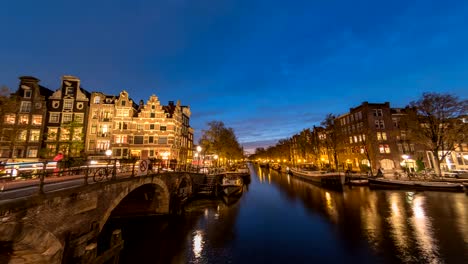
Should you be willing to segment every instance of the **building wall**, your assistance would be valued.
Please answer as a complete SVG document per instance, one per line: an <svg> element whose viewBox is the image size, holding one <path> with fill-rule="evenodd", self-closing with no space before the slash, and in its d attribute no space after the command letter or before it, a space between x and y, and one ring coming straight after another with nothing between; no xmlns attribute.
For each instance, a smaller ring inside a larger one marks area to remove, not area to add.
<svg viewBox="0 0 468 264"><path fill-rule="evenodd" d="M57 152L62 151L66 156L73 157L78 157L83 155L86 132L86 126L89 101L89 97L86 91L80 87L80 81L77 77L69 76L63 76L61 87L57 90L48 98L47 105L47 113L45 125L45 153L46 157L53 157Z"/></svg>
<svg viewBox="0 0 468 264"><path fill-rule="evenodd" d="M46 99L53 91L39 85L39 79L29 76L21 76L18 90L10 97L12 104L5 107L2 111L0 137L0 158L5 158L28 161L37 161L40 156L40 151L44 130L44 122L46 111Z"/></svg>

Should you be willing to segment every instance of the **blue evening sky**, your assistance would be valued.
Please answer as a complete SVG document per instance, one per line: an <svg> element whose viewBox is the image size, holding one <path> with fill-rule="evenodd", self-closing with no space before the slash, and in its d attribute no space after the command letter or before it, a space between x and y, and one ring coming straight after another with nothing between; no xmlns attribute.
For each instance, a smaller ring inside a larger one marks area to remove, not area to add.
<svg viewBox="0 0 468 264"><path fill-rule="evenodd" d="M1 2L0 7L0 84L16 90L18 86L18 75L32 75L41 79L41 84L54 90L59 87L61 76L67 74L78 76L87 90L116 94L123 89L127 90L135 101L146 100L152 94L156 94L162 102L181 100L182 104L190 106L192 111L191 124L196 129L196 141L209 121L218 120L233 128L239 140L247 149L275 144L278 139L287 138L303 129L320 123L327 113L341 114L364 101L375 102L389 101L395 107L405 106L409 101L417 99L424 91L447 92L466 98L468 91L468 1L395 0L391 1L359 0L347 1L323 0L309 1L243 0L156 0L152 1L132 0L56 1L16 0Z"/></svg>

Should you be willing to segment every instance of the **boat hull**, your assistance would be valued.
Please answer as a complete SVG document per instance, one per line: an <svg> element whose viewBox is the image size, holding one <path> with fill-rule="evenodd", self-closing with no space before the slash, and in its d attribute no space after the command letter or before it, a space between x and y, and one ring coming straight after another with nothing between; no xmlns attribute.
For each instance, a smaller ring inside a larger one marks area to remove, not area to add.
<svg viewBox="0 0 468 264"><path fill-rule="evenodd" d="M291 168L289 171L290 174L297 177L312 183L314 183L324 187L336 189L342 189L344 184L345 184L345 174L335 173L318 173L302 171L294 168Z"/></svg>
<svg viewBox="0 0 468 264"><path fill-rule="evenodd" d="M443 182L431 182L409 181L392 180L384 179L369 179L369 184L371 188L384 189L392 189L409 190L438 191L459 192L463 192L463 185L459 184Z"/></svg>
<svg viewBox="0 0 468 264"><path fill-rule="evenodd" d="M227 196L231 196L239 194L242 192L242 186L235 185L232 185L228 186L222 186L223 190L223 194Z"/></svg>

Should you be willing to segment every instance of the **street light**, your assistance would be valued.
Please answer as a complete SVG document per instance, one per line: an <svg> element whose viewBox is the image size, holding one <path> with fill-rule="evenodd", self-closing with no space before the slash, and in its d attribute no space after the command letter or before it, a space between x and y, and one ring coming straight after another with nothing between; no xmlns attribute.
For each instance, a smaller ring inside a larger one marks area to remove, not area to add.
<svg viewBox="0 0 468 264"><path fill-rule="evenodd" d="M111 149L107 149L105 152L105 156L106 155L108 160L108 164L110 164L110 158L112 154L112 150Z"/></svg>
<svg viewBox="0 0 468 264"><path fill-rule="evenodd" d="M408 174L409 172L409 170L407 161L409 158L409 156L405 154L403 155L402 156L403 160L404 159L405 168L407 172Z"/></svg>

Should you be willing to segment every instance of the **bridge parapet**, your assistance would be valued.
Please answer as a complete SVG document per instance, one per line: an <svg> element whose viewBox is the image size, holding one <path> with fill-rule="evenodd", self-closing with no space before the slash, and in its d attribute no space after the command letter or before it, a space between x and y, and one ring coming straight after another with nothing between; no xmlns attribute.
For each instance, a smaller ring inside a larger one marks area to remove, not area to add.
<svg viewBox="0 0 468 264"><path fill-rule="evenodd" d="M78 260L86 254L85 250L88 245L96 242L97 237L110 217L118 215L147 214L166 214L177 211L178 207L188 198L193 195L194 186L204 181L205 175L191 172L166 172L164 173L152 173L138 176L116 175L100 182L83 182L83 175L75 175L67 179L53 183L44 184L44 191L39 193L37 178L35 185L22 186L0 193L0 242L4 244L11 244L11 252L24 252L37 263L60 263L63 258ZM11 195L15 192L22 192L28 195ZM25 250L21 245L29 245L29 249Z"/></svg>

